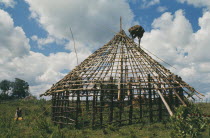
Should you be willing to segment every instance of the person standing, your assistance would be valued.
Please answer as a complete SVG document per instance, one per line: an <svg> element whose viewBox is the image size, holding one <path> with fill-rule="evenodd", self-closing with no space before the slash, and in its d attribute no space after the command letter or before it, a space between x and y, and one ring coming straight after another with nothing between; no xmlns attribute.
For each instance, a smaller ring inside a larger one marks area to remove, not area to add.
<svg viewBox="0 0 210 138"><path fill-rule="evenodd" d="M21 120L23 120L22 115L22 110L18 107L17 107L15 115L15 119L16 121Z"/></svg>

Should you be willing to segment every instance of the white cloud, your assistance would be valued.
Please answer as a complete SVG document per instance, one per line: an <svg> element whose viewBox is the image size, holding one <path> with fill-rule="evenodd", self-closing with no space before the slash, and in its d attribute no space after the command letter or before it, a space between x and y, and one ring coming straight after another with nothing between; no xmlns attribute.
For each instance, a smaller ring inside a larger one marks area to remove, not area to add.
<svg viewBox="0 0 210 138"><path fill-rule="evenodd" d="M193 5L196 7L204 7L210 9L210 1L208 0L176 0L181 3L185 3Z"/></svg>
<svg viewBox="0 0 210 138"><path fill-rule="evenodd" d="M191 24L186 18L182 10L177 10L174 15L168 12L165 13L160 17L154 20L152 24L153 29L149 32L146 32L142 40L142 45L146 48L153 53L171 64L177 68L177 69L170 67L168 68L174 73L179 75L188 83L193 86L197 89L202 92L209 92L210 88L210 53L209 55L210 48L209 46L210 42L209 38L210 32L210 12L205 12L202 17L199 18L199 24L200 28L197 32L193 32ZM166 64L162 63L163 64L166 66Z"/></svg>
<svg viewBox="0 0 210 138"><path fill-rule="evenodd" d="M29 41L27 37L26 37L24 32L22 28L20 27L15 27L14 24L13 20L8 13L0 9L0 64L2 64L2 65L13 58L18 57L22 57L29 54L29 48L30 50Z"/></svg>
<svg viewBox="0 0 210 138"><path fill-rule="evenodd" d="M80 0L74 1L58 0L60 1L54 0L49 1L47 0L24 0L29 4L31 13L31 17L36 19L39 23L49 34L51 36L58 39L64 39L71 40L71 35L69 29L71 27L76 41L77 41L93 49L100 48L98 47L110 40L115 33L119 31L119 21L121 15L123 19L123 24L126 31L130 27L133 21L134 16L127 2L123 0L116 0L111 2L104 0L92 0L88 1Z"/></svg>
<svg viewBox="0 0 210 138"><path fill-rule="evenodd" d="M162 15L162 16L154 20L152 24L153 29L149 32L150 33L146 32L142 40L142 42L143 46L152 52L158 53L157 55L163 58L163 59L167 59L168 62L173 64L175 62L179 62L183 61L184 57L184 53L187 52L186 49L187 44L191 41L191 37L193 32L192 29L191 25L187 19L185 17L182 10L178 10L173 16L171 13L167 12L163 14ZM182 64L186 64L184 63L179 63ZM173 58L176 57L176 59Z"/></svg>
<svg viewBox="0 0 210 138"><path fill-rule="evenodd" d="M7 12L0 10L0 76L0 80L5 79L13 80L15 78L19 78L23 79L29 83L33 94L37 95L43 93L46 89L41 90L43 91L34 91L40 88L46 88L49 84L51 85L59 80L64 77L65 73L61 73L63 69L72 70L76 65L76 58L74 52L69 53L63 52L59 52L54 54L52 53L48 56L43 55L43 54L30 51L29 39L26 37L24 32L22 28L14 25L13 20ZM78 50L79 62L83 61L86 57L90 55L91 52L87 49L83 50ZM37 39L39 38L33 35L33 39Z"/></svg>
<svg viewBox="0 0 210 138"><path fill-rule="evenodd" d="M192 40L190 45L192 46L187 48L192 52L190 53L193 59L194 60L198 62L209 62L210 60L209 52L210 50L209 43L210 45L210 38L209 40L210 32L210 12L205 12L202 17L199 18L199 22L200 30L193 34Z"/></svg>
<svg viewBox="0 0 210 138"><path fill-rule="evenodd" d="M141 8L148 8L152 6L156 5L160 3L160 0L142 0L141 4Z"/></svg>
<svg viewBox="0 0 210 138"><path fill-rule="evenodd" d="M0 3L1 4L5 5L5 7L9 7L14 8L14 7L16 3L14 0L1 0Z"/></svg>
<svg viewBox="0 0 210 138"><path fill-rule="evenodd" d="M67 1L63 0L59 1L55 0L50 1L46 0L26 0L30 7L31 14L31 18L36 19L40 26L47 31L48 35L46 38L40 38L35 35L31 37L31 40L36 41L40 48L48 44L53 43L58 41L56 40L72 40L69 28L70 26L73 32L76 44L78 57L80 62L84 60L88 56L91 54L90 49L96 49L102 46L111 39L115 33L119 31L119 20L121 15L123 18L123 26L127 29L132 24L133 20L133 14L130 9L129 4L124 1L120 0L113 1L112 3L102 0L97 0L85 1L81 0L75 1ZM39 91L35 91L41 88L46 88L43 84L47 85L50 84L55 83L62 78L65 74L61 72L65 69L71 70L77 65L76 58L73 47L73 41L68 42L64 45L66 49L72 51L71 53L62 52L53 54L46 56L40 53L33 52L27 49L28 54L20 57L18 56L11 57L10 62L5 62L4 66L0 67L0 76L5 79L11 79L16 77L21 78L25 80L31 84L32 93L42 93L46 90ZM4 50L7 46L6 44Z"/></svg>
<svg viewBox="0 0 210 138"><path fill-rule="evenodd" d="M158 12L165 12L168 8L164 6L159 6L157 9Z"/></svg>
<svg viewBox="0 0 210 138"><path fill-rule="evenodd" d="M0 74L1 78L8 79L10 80L17 77L17 78L21 78L27 81L31 86L33 88L39 87L39 85L43 85L43 84L47 85L55 83L61 79L67 74L63 73L60 72L65 69L71 70L77 65L76 61L75 54L74 52L68 53L62 52L54 54L51 54L48 56L43 55L43 54L30 51L30 55L23 57L14 58L13 60L4 64L5 65L0 68ZM90 52L86 50L86 53L78 52L79 62L80 62L89 56ZM38 94L44 93L46 89L41 90L43 91L38 91L35 93L33 90L33 94Z"/></svg>
<svg viewBox="0 0 210 138"><path fill-rule="evenodd" d="M128 28L132 22L133 16L128 4L125 1L117 0L111 3L103 0L98 1L94 0L86 2L81 0L79 1L55 1L40 0L34 1L26 0L29 4L31 12L31 18L35 18L40 25L47 31L48 35L46 38L40 38L35 35L30 38L37 43L41 49L45 45L56 42L57 44L61 40L70 40L72 39L70 34L69 27L71 27L74 34L79 62L81 62L91 54L90 48L95 49L99 48L112 37L115 31L119 31L119 20L120 16L124 17L123 22L124 27ZM4 64L0 68L0 73L1 79L9 79L11 80L16 77L21 78L29 82L32 94L37 95L41 94L53 84L65 76L66 74L61 72L64 70L72 70L77 65L76 58L73 47L73 42L71 41L65 44L65 49L72 51L71 53L61 52L46 56L40 53L30 51L30 46L23 30L19 27L14 27L12 18L10 17L8 13L1 11L5 16L4 18L0 18L2 24L0 29L1 31L0 36L5 36L0 38L2 52L4 49L5 57L10 60L4 60ZM16 36L17 41L5 39ZM5 34L6 30L10 30L6 36ZM25 42L18 44L17 40ZM7 42L7 44L2 45L3 42ZM10 52L5 53L5 49ZM111 31L106 27L111 28ZM18 50L24 52L17 52ZM13 35L14 32L17 35Z"/></svg>
<svg viewBox="0 0 210 138"><path fill-rule="evenodd" d="M44 49L46 45L52 44L55 43L59 45L63 45L66 44L65 40L63 39L58 39L54 37L49 35L45 38L40 38L36 35L33 35L31 38L32 41L36 42L37 45L39 49Z"/></svg>
<svg viewBox="0 0 210 138"><path fill-rule="evenodd" d="M210 92L208 92L205 96L205 97L209 103L210 101ZM205 101L205 100L204 99L204 101Z"/></svg>
<svg viewBox="0 0 210 138"><path fill-rule="evenodd" d="M209 72L210 70L210 62L202 62L204 63L199 64L199 70L202 72Z"/></svg>
<svg viewBox="0 0 210 138"><path fill-rule="evenodd" d="M36 81L43 83L51 83L51 84L56 82L54 81L57 81L65 76L67 74L63 74L58 71L56 71L50 68L48 68L44 73L36 78Z"/></svg>
<svg viewBox="0 0 210 138"><path fill-rule="evenodd" d="M35 96L38 98L41 98L39 97L41 93L42 95L44 91L45 90L49 89L52 85L50 84L39 84L41 85L30 86L30 92ZM48 96L47 98L47 96L43 98L50 100L52 98Z"/></svg>
<svg viewBox="0 0 210 138"><path fill-rule="evenodd" d="M38 48L43 49L43 46L54 43L56 41L55 38L54 38L50 36L49 36L46 38L38 38L38 36L36 35L34 35L30 38L37 43L38 47Z"/></svg>

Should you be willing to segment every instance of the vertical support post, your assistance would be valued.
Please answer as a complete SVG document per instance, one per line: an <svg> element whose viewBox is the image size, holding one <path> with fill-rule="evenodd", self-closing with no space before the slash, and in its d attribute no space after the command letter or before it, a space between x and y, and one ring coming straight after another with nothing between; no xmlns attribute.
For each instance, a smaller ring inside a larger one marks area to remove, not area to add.
<svg viewBox="0 0 210 138"><path fill-rule="evenodd" d="M151 78L149 73L148 75L148 85L149 99L149 114L150 122L153 122L153 117L152 104L152 98L151 85Z"/></svg>
<svg viewBox="0 0 210 138"><path fill-rule="evenodd" d="M155 90L151 91L154 93L152 93L153 97L153 105L154 105L158 104L156 102ZM154 88L154 87L153 86L153 88Z"/></svg>
<svg viewBox="0 0 210 138"><path fill-rule="evenodd" d="M78 122L79 108L79 101L80 103L79 91L76 91L77 98L76 103L76 110L75 123L77 129L78 127Z"/></svg>
<svg viewBox="0 0 210 138"><path fill-rule="evenodd" d="M67 112L67 116L66 114L67 119L67 123L69 123L69 118L68 120L69 116L69 110L70 112L69 108L70 104L69 97L69 91L66 91L66 94L67 98L66 96L67 102L67 106L66 104L67 108L66 106Z"/></svg>
<svg viewBox="0 0 210 138"><path fill-rule="evenodd" d="M121 126L122 119L123 107L124 106L123 103L123 99L120 99L120 101L118 101L119 107L119 125ZM122 87L121 86L121 88L122 88ZM123 92L123 94L124 94L124 93Z"/></svg>
<svg viewBox="0 0 210 138"><path fill-rule="evenodd" d="M175 98L175 106L178 107L179 105L179 100L177 96ZM176 89L175 88L175 90L176 90Z"/></svg>
<svg viewBox="0 0 210 138"><path fill-rule="evenodd" d="M104 101L104 93L103 86L101 83L100 87L101 91L100 98L100 125L102 128L103 124L103 115Z"/></svg>
<svg viewBox="0 0 210 138"><path fill-rule="evenodd" d="M62 121L61 120L60 115L61 117L61 96L59 91L58 94L58 98L59 96L58 103L58 122Z"/></svg>
<svg viewBox="0 0 210 138"><path fill-rule="evenodd" d="M93 91L93 95L92 108L92 128L94 128L95 124L95 99L96 101L95 91Z"/></svg>
<svg viewBox="0 0 210 138"><path fill-rule="evenodd" d="M172 92L173 88L170 88L169 90L169 95L168 99L169 97L169 102L168 102L171 109L173 110L174 101L173 98L173 90ZM170 87L170 86L173 87L175 86L170 84L173 82L172 81L172 77L174 76L170 75L169 82L170 83L169 86Z"/></svg>
<svg viewBox="0 0 210 138"><path fill-rule="evenodd" d="M162 101L160 95L158 98L159 112L159 121L162 121ZM160 93L162 93L161 86L161 84L159 84L159 89Z"/></svg>
<svg viewBox="0 0 210 138"><path fill-rule="evenodd" d="M111 102L110 109L109 120L110 125L111 124L113 120L113 115L114 101L113 100L114 96L113 83L113 77L110 77L111 86L110 90L111 88L110 93L110 98Z"/></svg>
<svg viewBox="0 0 210 138"><path fill-rule="evenodd" d="M78 89L77 94L78 106L78 110L79 112L77 113L81 113L81 104L80 95L80 91Z"/></svg>
<svg viewBox="0 0 210 138"><path fill-rule="evenodd" d="M52 96L52 105L51 110L52 108L51 116L51 120L54 121L55 121L55 113L56 99L56 93L53 93Z"/></svg>
<svg viewBox="0 0 210 138"><path fill-rule="evenodd" d="M64 115L64 92L60 93L61 97L60 101L61 99L61 106L60 104L61 110L60 118L61 122L60 120L61 124L60 122L60 128L63 128L64 118L63 119Z"/></svg>
<svg viewBox="0 0 210 138"><path fill-rule="evenodd" d="M98 91L94 91L95 93L95 111L96 115L98 111L98 105L97 107L98 99Z"/></svg>
<svg viewBox="0 0 210 138"><path fill-rule="evenodd" d="M181 99L185 102L183 90L183 88L179 88L179 93L178 93ZM188 102L187 100L186 103Z"/></svg>
<svg viewBox="0 0 210 138"><path fill-rule="evenodd" d="M55 105L54 109L55 107L54 112L55 110L54 115L54 124L58 124L56 123L58 119L57 115L58 117L58 102L59 100L58 93L55 93Z"/></svg>
<svg viewBox="0 0 210 138"><path fill-rule="evenodd" d="M61 95L59 91L58 93L58 106L57 104L58 108L58 115L57 113L58 117L57 115L58 120L56 121L60 122L62 120L60 119L61 113Z"/></svg>
<svg viewBox="0 0 210 138"><path fill-rule="evenodd" d="M67 124L66 113L66 91L64 91L63 97L64 95L63 107L64 105L63 110L63 117L65 118L63 118L65 125Z"/></svg>
<svg viewBox="0 0 210 138"><path fill-rule="evenodd" d="M86 110L88 113L89 109L89 100L88 99L89 95L87 94L89 94L87 90L86 91Z"/></svg>
<svg viewBox="0 0 210 138"><path fill-rule="evenodd" d="M139 92L140 90L139 96L139 100L140 114L140 119L141 119L143 115L142 112L143 114L142 108L143 110L142 106L142 102L143 104L142 99L142 95L141 82L140 75L139 77Z"/></svg>
<svg viewBox="0 0 210 138"><path fill-rule="evenodd" d="M129 124L132 124L133 108L133 104L132 103L133 99L133 95L132 84L133 81L131 77L130 79L129 86L130 95L129 96L129 103L130 107L129 112Z"/></svg>
<svg viewBox="0 0 210 138"><path fill-rule="evenodd" d="M125 92L123 87L124 87L122 83L123 83L123 70L124 72L123 63L123 57L124 59L123 54L123 46L121 46L120 51L121 55L120 60L120 71L118 83L118 97L119 111L120 109L119 114L119 125L121 125L122 116L123 108L124 105L123 104L124 99L122 98L125 96ZM126 59L125 57L125 61L126 63ZM125 68L125 72L127 71Z"/></svg>
<svg viewBox="0 0 210 138"><path fill-rule="evenodd" d="M177 88L179 89L179 93L178 93L182 100L184 100L184 97L183 88Z"/></svg>

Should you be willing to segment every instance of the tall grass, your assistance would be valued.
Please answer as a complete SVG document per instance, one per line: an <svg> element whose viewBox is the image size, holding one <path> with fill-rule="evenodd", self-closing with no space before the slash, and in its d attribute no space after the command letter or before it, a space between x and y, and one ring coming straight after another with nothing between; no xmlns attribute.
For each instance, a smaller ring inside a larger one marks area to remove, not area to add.
<svg viewBox="0 0 210 138"><path fill-rule="evenodd" d="M32 100L28 101L16 100L17 101L12 101L0 103L0 138L15 137L46 137L54 138L61 137L65 137L92 138L96 138L119 137L119 138L123 137L125 138L130 137L134 138L139 137L153 138L154 137L163 137L169 138L172 130L170 127L170 123L164 122L166 123L157 123L151 124L147 123L141 124L137 124L126 126L118 127L114 125L110 125L105 128L92 130L91 127L79 130L72 127L60 129L59 127L54 125L51 121L51 114L50 101L40 100ZM20 121L15 121L14 119L15 111L18 106L22 109L23 115L24 120ZM210 137L210 125L208 130L202 133L204 135L207 137ZM204 109L210 109L210 104L207 104Z"/></svg>

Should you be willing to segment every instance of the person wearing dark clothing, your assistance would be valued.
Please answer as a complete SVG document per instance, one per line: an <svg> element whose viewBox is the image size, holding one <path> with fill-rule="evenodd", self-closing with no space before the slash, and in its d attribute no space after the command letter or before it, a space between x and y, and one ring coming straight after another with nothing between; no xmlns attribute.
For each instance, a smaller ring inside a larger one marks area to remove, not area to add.
<svg viewBox="0 0 210 138"><path fill-rule="evenodd" d="M129 30L128 30L130 34L133 39L137 37L139 38L137 39L141 39L142 38L145 31L142 26L138 25L134 25L136 26L131 26L133 27L129 28Z"/></svg>
<svg viewBox="0 0 210 138"><path fill-rule="evenodd" d="M16 122L18 120L22 120L23 119L22 116L22 111L23 110L19 109L19 107L17 107L15 117Z"/></svg>

